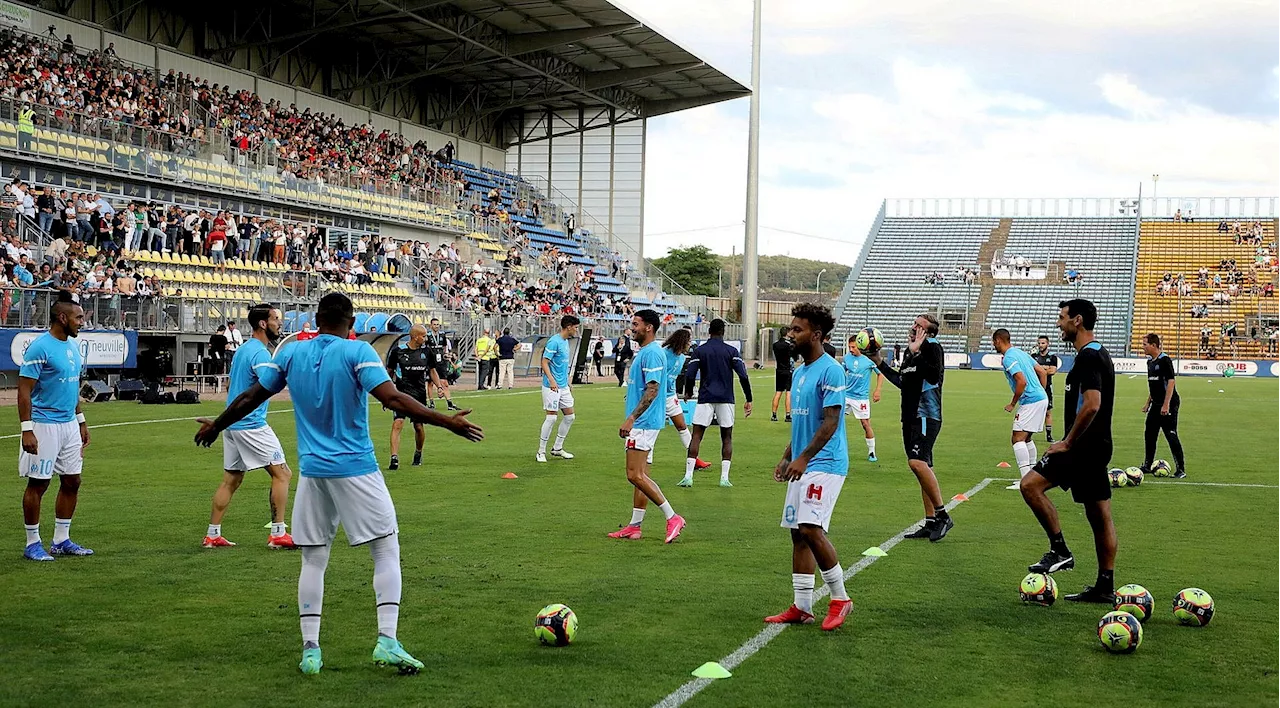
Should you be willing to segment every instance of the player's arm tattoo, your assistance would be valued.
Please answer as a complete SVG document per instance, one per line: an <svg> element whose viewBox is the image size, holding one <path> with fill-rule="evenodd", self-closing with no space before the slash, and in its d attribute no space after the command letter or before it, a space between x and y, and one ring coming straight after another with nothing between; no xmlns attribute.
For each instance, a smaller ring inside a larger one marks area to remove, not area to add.
<svg viewBox="0 0 1280 708"><path fill-rule="evenodd" d="M634 419L638 419L657 398L659 389L659 382L652 381L647 383L644 391L637 405L630 415Z"/></svg>
<svg viewBox="0 0 1280 708"><path fill-rule="evenodd" d="M828 406L823 409L823 420L812 440L801 454L801 459L812 460L830 440L838 428L842 415L842 406Z"/></svg>

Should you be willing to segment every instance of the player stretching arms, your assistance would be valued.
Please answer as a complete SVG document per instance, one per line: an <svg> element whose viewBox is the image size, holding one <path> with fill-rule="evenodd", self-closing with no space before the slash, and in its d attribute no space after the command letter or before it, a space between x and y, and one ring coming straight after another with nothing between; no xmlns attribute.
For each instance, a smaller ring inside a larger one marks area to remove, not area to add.
<svg viewBox="0 0 1280 708"><path fill-rule="evenodd" d="M1171 359L1162 350L1159 334L1149 333L1144 340L1144 351L1150 358L1147 365L1148 373L1149 397L1142 411L1147 414L1145 428L1145 455L1142 467L1144 472L1150 472L1156 451L1159 434L1163 431L1175 461L1175 469L1172 476L1178 478L1186 478L1183 448L1177 431L1178 413L1180 406L1180 397L1175 388L1176 374Z"/></svg>
<svg viewBox="0 0 1280 708"><path fill-rule="evenodd" d="M993 332L992 339L995 350L1002 355L1002 367L1014 397L1004 410L1011 413L1017 408L1014 417L1011 438L1015 459L1021 476L1025 476L1039 457L1031 435L1043 429L1048 400L1043 385L1047 378L1044 369L1035 363L1029 354L1012 346L1010 331L1002 328ZM1013 490L1021 488L1018 481L1005 488Z"/></svg>
<svg viewBox="0 0 1280 708"><path fill-rule="evenodd" d="M540 438L536 461L543 464L547 461L546 446L556 423L557 409L563 414L551 452L555 456L565 459L573 459L574 455L562 449L565 439L576 418L570 383L572 351L569 341L577 336L580 320L574 315L565 315L560 320L561 332L549 338L545 346L541 362L542 378L542 398L545 415L541 428Z"/></svg>
<svg viewBox="0 0 1280 708"><path fill-rule="evenodd" d="M776 366L775 377L775 392L772 402L771 422L776 422L780 400L785 399L785 422L791 422L791 400L792 366L795 355L793 344L788 334L774 342L772 346Z"/></svg>
<svg viewBox="0 0 1280 708"><path fill-rule="evenodd" d="M876 368L876 364L858 349L855 336L850 336L847 343L849 353L844 356L843 363L846 379L845 415L852 414L861 423L865 436L869 462L877 462L874 433L870 419L872 402L880 402L883 377ZM874 391L871 390L870 379L874 370L876 382Z"/></svg>
<svg viewBox="0 0 1280 708"><path fill-rule="evenodd" d="M644 308L633 315L631 328L632 336L640 347L631 365L627 387L626 408L628 414L619 430L620 437L625 439L626 476L633 487L633 508L630 523L607 536L613 538L637 540L641 538L641 526L649 500L659 506L666 518L665 542L670 543L678 537L685 525L685 520L676 514L656 483L650 478L647 458L665 421L664 409L666 372L664 354L655 337L661 319L656 311Z"/></svg>
<svg viewBox="0 0 1280 708"><path fill-rule="evenodd" d="M808 624L814 621L812 607L815 567L831 590L831 599L821 629L831 631L842 625L853 606L844 586L844 571L839 563L836 550L826 535L834 508L848 471L849 460L842 409L845 398L845 370L835 359L826 354L822 345L822 335L834 327L834 318L826 307L807 303L794 306L790 332L803 363L794 373L792 391L794 407L791 440L775 470L775 480L788 482L781 526L791 529L794 602L784 613L764 618L769 623Z"/></svg>
<svg viewBox="0 0 1280 708"><path fill-rule="evenodd" d="M430 368L429 372L428 389L429 400L428 407L434 408L434 398L429 398L432 390L436 391L435 398L445 398L448 410L460 410L451 399L448 374L449 368L449 363L447 355L450 346L447 336L440 332L440 319L432 317L429 323L431 330L426 336L425 345L427 350Z"/></svg>
<svg viewBox="0 0 1280 708"><path fill-rule="evenodd" d="M1052 411L1054 407L1052 376L1058 371L1059 361L1057 355L1049 351L1050 343L1049 338L1041 335L1037 340L1037 350L1032 356L1035 363L1044 369L1046 376L1044 387L1047 397L1047 406L1045 420L1045 427L1046 441L1051 445L1054 441L1052 430Z"/></svg>
<svg viewBox="0 0 1280 708"><path fill-rule="evenodd" d="M1045 493L1055 486L1071 491L1074 501L1082 505L1092 530L1098 563L1097 582L1077 594L1065 596L1065 600L1112 604L1114 596L1114 570L1117 544L1110 506L1111 489L1107 473L1112 451L1111 426L1113 411L1115 373L1109 353L1094 338L1093 332L1097 317L1096 307L1088 300L1074 299L1061 303L1057 325L1064 340L1072 343L1078 353L1066 381L1065 437L1052 445L1021 482L1022 495L1049 537L1050 549L1040 561L1028 567L1031 572L1047 573L1074 568L1075 563L1061 530L1057 510Z"/></svg>
<svg viewBox="0 0 1280 708"><path fill-rule="evenodd" d="M424 665L407 653L396 638L402 584L395 508L379 468L368 428L368 397L371 393L381 404L415 421L439 426L475 442L484 438L480 428L466 420L467 410L448 417L430 410L394 387L380 358L367 342L346 340L354 321L352 303L343 293L330 293L320 300L316 314L319 337L281 349L270 366L259 371L259 381L235 399L215 422L203 418L195 443L208 447L220 432L246 416L287 385L292 395L297 431L300 471L293 513L294 532L303 557L297 593L304 652L299 667L304 674L317 674L323 665L319 640L325 573L333 540L340 523L351 546L369 544L374 564L373 582L379 636L372 654L375 664L395 666L403 673L417 673Z"/></svg>
<svg viewBox="0 0 1280 708"><path fill-rule="evenodd" d="M707 427L713 424L720 426L721 442L721 472L720 487L732 487L729 478L732 456L732 438L735 410L733 375L737 375L744 392L744 414L749 417L752 412L752 395L750 383L745 366L736 348L724 342L725 321L716 317L709 324L709 339L698 347L691 356L685 372L686 399L692 397L694 382L701 371L701 377L693 424L693 436L687 453L685 475L679 483L680 487L690 487L693 483L693 473L698 464L699 449Z"/></svg>
<svg viewBox="0 0 1280 708"><path fill-rule="evenodd" d="M888 367L883 360L883 348L870 356L888 380L901 390L901 411L903 440L910 468L920 484L926 519L922 527L904 537L913 539L928 538L932 543L941 540L955 524L946 511L937 480L932 467L932 450L942 424L942 390L945 362L944 351L935 338L938 331L938 322L932 315L922 314L915 319L910 330L908 347L898 371Z"/></svg>
<svg viewBox="0 0 1280 708"><path fill-rule="evenodd" d="M388 355L386 368L397 388L425 405L429 401L427 388L430 365L428 350L426 346L427 329L419 324L414 324L409 331L408 341L392 348ZM394 416L390 440L390 454L389 470L399 470L399 450L401 436L406 416L397 412ZM420 466L425 440L425 430L422 423L414 421L415 449L412 466Z"/></svg>
<svg viewBox="0 0 1280 708"><path fill-rule="evenodd" d="M20 476L28 479L22 503L26 541L23 557L35 561L53 561L56 555L88 556L94 553L70 540L69 531L78 498L83 461L83 449L89 445L90 435L79 402L79 382L83 364L81 353L74 339L84 321L84 311L69 292L61 292L51 310L49 331L36 338L25 351L18 379L18 411L21 427ZM53 543L47 552L42 545L39 530L42 498L54 474L59 476L59 489L55 503L55 522Z"/></svg>
<svg viewBox="0 0 1280 708"><path fill-rule="evenodd" d="M665 414L672 422L677 431L683 446L688 450L693 435L687 425L678 395L681 391L677 387L677 381L683 374L687 357L692 341L692 332L687 328L680 328L667 337L662 346L665 362L665 392L666 396L665 407ZM696 463L696 469L703 469L711 465L699 459ZM647 462L651 465L653 461L653 451L650 450Z"/></svg>
<svg viewBox="0 0 1280 708"><path fill-rule="evenodd" d="M247 471L264 468L271 478L270 501L272 520L267 546L272 549L295 549L295 544L286 530L285 517L291 474L281 444L266 419L269 402L264 401L257 409L227 429L224 439L224 477L213 498L209 527L201 545L206 548L227 547L237 545L221 535L221 522L232 497L241 485ZM269 346L279 339L282 321L281 312L268 304L259 304L250 310L248 319L252 330L250 339L237 349L232 361L227 401L232 401L258 381L263 370L272 366Z"/></svg>

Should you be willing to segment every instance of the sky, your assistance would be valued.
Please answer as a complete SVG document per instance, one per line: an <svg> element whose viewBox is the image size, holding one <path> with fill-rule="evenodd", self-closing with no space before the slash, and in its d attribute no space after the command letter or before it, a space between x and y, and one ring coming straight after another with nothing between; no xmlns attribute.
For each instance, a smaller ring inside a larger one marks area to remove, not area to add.
<svg viewBox="0 0 1280 708"><path fill-rule="evenodd" d="M1147 197L1156 173L1160 197L1269 196L1280 194L1280 94L1280 17L1274 0L1075 0L1069 3L931 0L764 0L761 93L760 252L854 263L883 198L901 197L1135 197L1141 182ZM722 254L742 250L749 101L742 99L652 119L648 122L645 194L645 256L660 257L671 247L703 244ZM750 79L751 0L620 0L636 16L744 84Z"/></svg>

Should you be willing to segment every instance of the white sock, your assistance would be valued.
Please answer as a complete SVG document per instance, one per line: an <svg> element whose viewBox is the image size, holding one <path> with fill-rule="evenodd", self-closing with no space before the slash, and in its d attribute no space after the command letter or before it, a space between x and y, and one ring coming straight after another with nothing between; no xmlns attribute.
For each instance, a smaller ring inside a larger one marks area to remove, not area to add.
<svg viewBox="0 0 1280 708"><path fill-rule="evenodd" d="M812 614L813 595L815 584L815 578L813 574L805 574L793 573L794 604L799 609Z"/></svg>
<svg viewBox="0 0 1280 708"><path fill-rule="evenodd" d="M641 525L646 512L646 508L633 508L633 510L630 525L635 526L639 526Z"/></svg>
<svg viewBox="0 0 1280 708"><path fill-rule="evenodd" d="M570 414L562 417L557 433L554 445L552 450L562 450L565 439L573 423L576 418L576 414Z"/></svg>
<svg viewBox="0 0 1280 708"><path fill-rule="evenodd" d="M829 588L832 600L848 600L849 598L844 585L844 572L840 565L838 564L831 568L821 571L822 578Z"/></svg>
<svg viewBox="0 0 1280 708"><path fill-rule="evenodd" d="M687 427L678 433L683 447L687 450L691 443L692 437L692 431Z"/></svg>
<svg viewBox="0 0 1280 708"><path fill-rule="evenodd" d="M32 525L23 525L26 533L26 545L30 545L34 543L40 543L41 541L39 528L39 524Z"/></svg>
<svg viewBox="0 0 1280 708"><path fill-rule="evenodd" d="M867 447L869 455L875 455L875 438L873 437L871 438L866 438L865 440Z"/></svg>
<svg viewBox="0 0 1280 708"><path fill-rule="evenodd" d="M374 564L373 584L375 592L376 611L379 634L395 639L396 635L402 590L402 579L398 536L392 535L374 541L369 544Z"/></svg>
<svg viewBox="0 0 1280 708"><path fill-rule="evenodd" d="M1025 444L1028 453L1028 457L1031 468L1037 463L1039 459L1037 449L1033 441L1029 440Z"/></svg>
<svg viewBox="0 0 1280 708"><path fill-rule="evenodd" d="M65 519L55 518L55 525L52 543L57 544L69 540L69 531L72 519Z"/></svg>
<svg viewBox="0 0 1280 708"><path fill-rule="evenodd" d="M676 515L669 501L667 501L660 505L659 509L660 508L664 515L666 519L670 519Z"/></svg>
<svg viewBox="0 0 1280 708"><path fill-rule="evenodd" d="M727 481L729 477L731 462L730 460L722 460L721 465L721 481Z"/></svg>
<svg viewBox="0 0 1280 708"><path fill-rule="evenodd" d="M269 531L270 536L274 537L283 536L286 532L287 524L284 522L272 522L270 532Z"/></svg>
<svg viewBox="0 0 1280 708"><path fill-rule="evenodd" d="M686 459L686 466L685 477L689 479L693 478L694 471L696 464L696 458L690 457Z"/></svg>
<svg viewBox="0 0 1280 708"><path fill-rule="evenodd" d="M216 538L221 536L221 524L209 524L207 532L207 536L210 538Z"/></svg>
<svg viewBox="0 0 1280 708"><path fill-rule="evenodd" d="M1012 444L1016 463L1021 475L1025 476L1030 469L1031 463L1029 459L1029 452L1026 447L1026 444L1022 442Z"/></svg>
<svg viewBox="0 0 1280 708"><path fill-rule="evenodd" d="M324 589L324 576L329 558L330 546L301 547L302 564L298 587L298 603L301 631L304 644L310 642L318 645Z"/></svg>
<svg viewBox="0 0 1280 708"><path fill-rule="evenodd" d="M544 416L544 421L541 428L539 451L541 453L545 453L548 440L551 438L552 431L555 426L556 420L555 416Z"/></svg>

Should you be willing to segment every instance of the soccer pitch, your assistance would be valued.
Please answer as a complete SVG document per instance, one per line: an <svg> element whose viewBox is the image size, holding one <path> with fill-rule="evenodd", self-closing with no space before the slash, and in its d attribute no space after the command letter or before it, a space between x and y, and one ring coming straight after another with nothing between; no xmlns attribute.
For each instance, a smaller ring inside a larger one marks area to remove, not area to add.
<svg viewBox="0 0 1280 708"><path fill-rule="evenodd" d="M8 475L9 521L0 530L0 705L563 705L652 706L682 688L700 664L724 658L759 636L764 618L791 603L790 540L779 524L784 487L771 479L790 427L768 421L773 372L753 373L757 412L737 421L732 489L718 488L718 436L710 430L701 455L713 463L689 490L678 488L684 457L673 429L661 435L652 475L690 525L676 543L663 545L661 513L651 508L640 542L605 538L630 516L619 428L623 391L607 383L575 388L578 418L565 446L577 459L534 463L541 412L536 389L460 395L487 437L476 445L429 427L424 465L385 473L399 514L404 580L399 638L427 667L418 677L402 677L369 662L376 634L369 551L338 544L328 567L322 632L325 670L314 678L298 674L297 554L266 549L267 476L250 472L222 524L236 548L201 549L211 497L220 480L221 450L196 449L192 420L95 428L72 536L97 555L39 564L21 560L20 478ZM1135 655L1108 655L1096 641L1095 625L1107 608L1064 602L1045 608L1020 604L1017 585L1048 544L1020 495L992 481L952 512L957 527L939 544L904 540L846 582L855 607L843 629L825 634L815 625L785 628L734 669L734 677L705 685L687 705L1011 705L1046 699L1055 705L1276 706L1278 699L1277 385L1273 379L1178 379L1189 478L1115 490L1113 506L1119 544L1116 584L1142 583L1157 604ZM880 462L867 464L857 422L847 418L852 464L829 534L847 568L921 518L920 493L902 452L896 391L889 385L873 412ZM946 498L1017 471L995 466L1011 459L1007 387L998 372L948 371L935 467ZM1113 467L1141 463L1145 379L1118 376ZM1065 595L1093 582L1096 566L1087 522L1068 494L1053 492L1078 570L1055 575ZM85 406L91 425L217 414L222 404L158 407L112 403ZM553 601L572 606L581 622L574 646L543 648L532 636L534 614ZM1218 613L1205 629L1177 626L1169 610L1173 593L1194 585L1213 594ZM291 404L284 400L268 416L297 472ZM391 414L373 406L370 418L380 460L386 465ZM16 463L18 420L11 406L0 424L9 454ZM45 499L42 530L47 541L53 524L53 490ZM407 428L400 457L407 461L414 436Z"/></svg>

